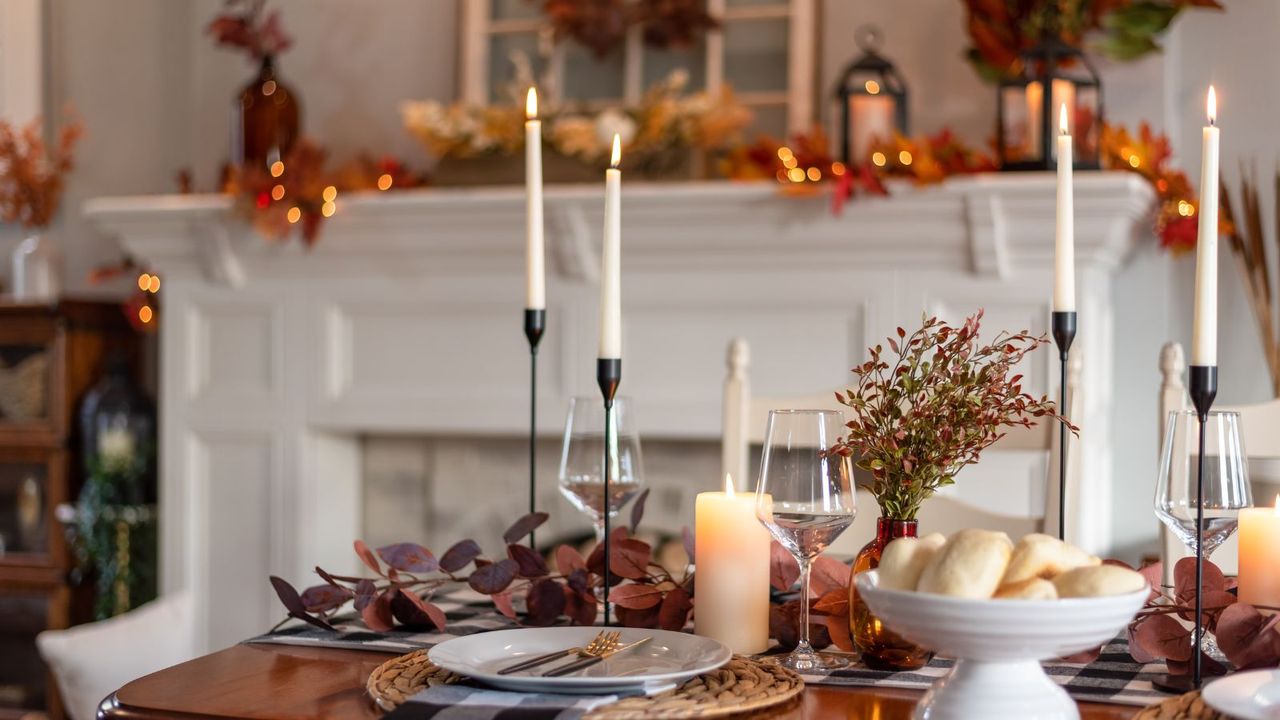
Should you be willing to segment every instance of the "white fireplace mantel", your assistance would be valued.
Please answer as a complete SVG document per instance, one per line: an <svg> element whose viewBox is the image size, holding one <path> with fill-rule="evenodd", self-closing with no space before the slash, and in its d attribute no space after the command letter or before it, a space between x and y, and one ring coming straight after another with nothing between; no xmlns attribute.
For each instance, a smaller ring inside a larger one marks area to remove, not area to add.
<svg viewBox="0 0 1280 720"><path fill-rule="evenodd" d="M344 194L314 248L265 241L240 221L226 196L101 197L86 204L88 217L163 277L161 416L162 585L195 591L205 645L216 648L262 630L280 614L262 578L277 573L304 584L317 562L334 571L355 569L350 543L361 531L359 434L376 433L518 437L527 430L527 347L521 331L525 209L521 188ZM725 346L736 336L752 343L752 388L761 395L792 396L838 388L869 346L898 325L911 326L927 311L955 320L984 306L989 328L1045 332L1048 323L1053 249L1054 177L1038 173L973 176L922 189L896 185L890 198L857 198L833 215L829 196L783 197L776 183L627 184L623 204L624 393L637 398L641 432L650 437L708 440L718 437ZM1112 331L1111 278L1141 236L1154 196L1142 179L1127 173L1076 174L1077 250L1082 381L1081 495L1092 509L1074 530L1094 549L1105 549L1109 534ZM604 192L593 185L547 189L548 333L542 345L539 426L549 437L560 433L567 398L595 391L596 271ZM1043 507L1044 457L1018 464L992 463L991 501ZM1032 392L1052 392L1056 360L1045 351L1024 369ZM476 499L506 491L477 479L460 479Z"/></svg>

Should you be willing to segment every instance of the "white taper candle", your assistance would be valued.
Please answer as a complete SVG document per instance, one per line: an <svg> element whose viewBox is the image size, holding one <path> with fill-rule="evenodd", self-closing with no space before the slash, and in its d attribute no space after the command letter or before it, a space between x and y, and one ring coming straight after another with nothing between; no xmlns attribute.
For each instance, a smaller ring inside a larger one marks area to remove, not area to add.
<svg viewBox="0 0 1280 720"><path fill-rule="evenodd" d="M598 358L620 359L622 355L620 291L620 254L621 222L620 213L621 173L618 167L620 160L620 136L614 135L610 169L606 169L605 207L601 281L600 322L600 341Z"/></svg>
<svg viewBox="0 0 1280 720"><path fill-rule="evenodd" d="M1218 230L1219 130L1216 126L1216 95L1212 85L1208 91L1207 104L1208 125L1203 128L1202 162L1195 284L1195 300L1191 365L1196 366L1217 366L1217 282Z"/></svg>
<svg viewBox="0 0 1280 720"><path fill-rule="evenodd" d="M1076 311L1075 296L1073 179L1073 162L1072 139L1067 127L1067 107L1064 103L1060 108L1059 124L1061 132L1057 138L1057 191L1055 257L1055 277L1053 301L1053 310L1063 312Z"/></svg>
<svg viewBox="0 0 1280 720"><path fill-rule="evenodd" d="M537 98L535 88L530 88L527 95L525 132L527 219L526 268L527 272L526 295L526 309L545 309L545 266L541 137L541 121L537 119Z"/></svg>

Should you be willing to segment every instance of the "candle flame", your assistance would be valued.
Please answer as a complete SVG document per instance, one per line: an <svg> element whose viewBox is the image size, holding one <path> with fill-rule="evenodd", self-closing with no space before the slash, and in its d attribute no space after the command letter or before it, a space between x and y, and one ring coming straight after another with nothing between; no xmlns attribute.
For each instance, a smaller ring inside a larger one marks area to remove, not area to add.
<svg viewBox="0 0 1280 720"><path fill-rule="evenodd" d="M1275 514L1280 517L1280 494L1277 494L1275 504Z"/></svg>
<svg viewBox="0 0 1280 720"><path fill-rule="evenodd" d="M1068 135L1068 120L1067 107L1065 103L1060 105L1059 121L1060 131L1062 135Z"/></svg>
<svg viewBox="0 0 1280 720"><path fill-rule="evenodd" d="M734 497L735 495L734 485L732 479L731 474L726 473L725 482L725 492L728 497ZM1278 503L1280 503L1280 496L1278 496ZM1280 508L1279 504L1277 508Z"/></svg>
<svg viewBox="0 0 1280 720"><path fill-rule="evenodd" d="M526 117L531 120L537 118L537 97L536 88L530 87L527 93L526 104Z"/></svg>
<svg viewBox="0 0 1280 720"><path fill-rule="evenodd" d="M619 167L621 152L620 135L615 133L613 140L610 167L615 168Z"/></svg>
<svg viewBox="0 0 1280 720"><path fill-rule="evenodd" d="M1209 123L1211 126L1216 125L1216 114L1217 108L1215 88L1211 85L1208 91L1207 100L1207 114Z"/></svg>

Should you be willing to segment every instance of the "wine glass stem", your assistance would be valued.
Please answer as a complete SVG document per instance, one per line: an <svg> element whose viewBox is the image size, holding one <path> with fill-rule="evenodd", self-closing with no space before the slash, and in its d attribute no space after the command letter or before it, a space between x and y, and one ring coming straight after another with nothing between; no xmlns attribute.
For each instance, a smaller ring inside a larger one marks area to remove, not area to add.
<svg viewBox="0 0 1280 720"><path fill-rule="evenodd" d="M810 644L809 611L810 577L811 560L806 556L797 558L800 569L801 597L800 614L800 640L794 652L798 654L811 654L813 650Z"/></svg>

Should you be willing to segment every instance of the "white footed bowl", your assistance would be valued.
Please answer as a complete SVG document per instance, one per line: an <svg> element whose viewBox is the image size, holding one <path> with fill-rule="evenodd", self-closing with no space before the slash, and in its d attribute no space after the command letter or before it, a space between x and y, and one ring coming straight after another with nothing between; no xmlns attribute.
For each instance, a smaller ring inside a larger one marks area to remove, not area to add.
<svg viewBox="0 0 1280 720"><path fill-rule="evenodd" d="M926 593L879 589L877 570L859 574L855 579L857 589L872 612L892 631L920 646L957 660L951 672L934 684L917 705L913 717L919 720L996 719L1078 720L1079 714L1075 704L1060 686L1046 676L1039 661L1095 648L1114 638L1142 608L1150 590L1109 597L1050 600L972 600Z"/></svg>

